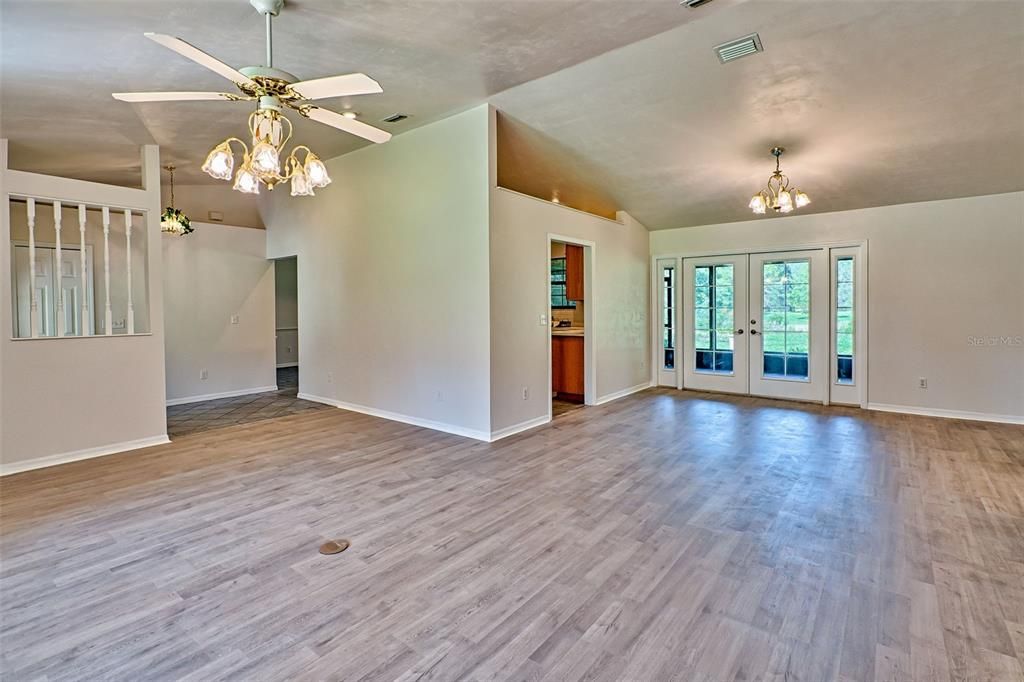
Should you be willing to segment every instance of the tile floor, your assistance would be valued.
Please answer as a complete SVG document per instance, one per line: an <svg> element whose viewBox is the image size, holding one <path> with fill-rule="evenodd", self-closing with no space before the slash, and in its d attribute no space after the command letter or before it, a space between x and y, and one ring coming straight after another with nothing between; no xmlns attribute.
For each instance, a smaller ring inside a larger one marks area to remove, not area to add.
<svg viewBox="0 0 1024 682"><path fill-rule="evenodd" d="M167 407L168 435L173 438L229 426L260 421L271 418L329 408L325 405L297 398L298 386L298 368L282 368L277 370L277 391L171 406Z"/></svg>

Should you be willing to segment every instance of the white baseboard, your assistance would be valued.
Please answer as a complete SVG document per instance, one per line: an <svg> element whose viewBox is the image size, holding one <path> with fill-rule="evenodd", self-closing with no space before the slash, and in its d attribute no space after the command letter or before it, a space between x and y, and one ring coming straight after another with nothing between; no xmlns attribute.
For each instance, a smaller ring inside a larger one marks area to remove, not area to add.
<svg viewBox="0 0 1024 682"><path fill-rule="evenodd" d="M529 420L492 432L489 441L493 442L513 435L551 422L552 418L547 414L542 416Z"/></svg>
<svg viewBox="0 0 1024 682"><path fill-rule="evenodd" d="M101 446L37 458L20 462L0 465L0 476L5 476L31 470L49 467L82 460L100 457L117 453L169 443L168 435L162 435Z"/></svg>
<svg viewBox="0 0 1024 682"><path fill-rule="evenodd" d="M653 385L651 381L642 383L598 398L594 404L597 405L601 405L646 389L651 387Z"/></svg>
<svg viewBox="0 0 1024 682"><path fill-rule="evenodd" d="M330 398L303 393L299 393L298 398L333 406L342 409L385 419L470 438L486 442L491 441L489 433L446 423L434 421L345 402Z"/></svg>
<svg viewBox="0 0 1024 682"><path fill-rule="evenodd" d="M292 362L288 363L282 363L276 364L276 369L285 368L298 367L300 363L296 362Z"/></svg>
<svg viewBox="0 0 1024 682"><path fill-rule="evenodd" d="M167 400L166 405L171 406L239 396L268 392L279 390L277 385L272 385L266 386L236 390L224 392L184 397Z"/></svg>
<svg viewBox="0 0 1024 682"><path fill-rule="evenodd" d="M1010 415L1002 415L976 412L916 407L912 406L874 403L868 403L867 409L879 411L945 418L1013 424L1024 424L1024 416Z"/></svg>

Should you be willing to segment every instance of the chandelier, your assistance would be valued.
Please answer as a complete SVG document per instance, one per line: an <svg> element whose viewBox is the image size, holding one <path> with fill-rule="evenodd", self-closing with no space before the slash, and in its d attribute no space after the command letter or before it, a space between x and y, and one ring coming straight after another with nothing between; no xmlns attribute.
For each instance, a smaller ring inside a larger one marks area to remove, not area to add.
<svg viewBox="0 0 1024 682"><path fill-rule="evenodd" d="M259 109L250 114L248 121L251 147L239 138L230 137L219 144L209 153L201 169L214 178L229 181L234 177L233 189L247 194L259 194L261 184L272 190L279 183L290 182L292 196L314 196L314 189L324 187L331 182L324 162L305 145L296 145L282 162L282 156L285 146L292 136L292 126L289 120L277 110L270 98L262 98ZM233 143L239 147L241 162L236 173Z"/></svg>
<svg viewBox="0 0 1024 682"><path fill-rule="evenodd" d="M801 208L811 203L809 196L799 189L789 190L789 178L780 171L780 158L786 149L776 146L771 149L771 153L776 159L776 169L768 180L766 190L761 190L752 197L748 206L756 214L762 215L766 213L767 208L772 208L775 212L786 213L790 212L796 208Z"/></svg>
<svg viewBox="0 0 1024 682"><path fill-rule="evenodd" d="M190 220L181 210L174 207L175 202L174 195L173 173L176 167L173 165L167 165L162 167L170 173L170 204L164 211L161 216L161 231L169 234L184 235L195 231L190 225Z"/></svg>

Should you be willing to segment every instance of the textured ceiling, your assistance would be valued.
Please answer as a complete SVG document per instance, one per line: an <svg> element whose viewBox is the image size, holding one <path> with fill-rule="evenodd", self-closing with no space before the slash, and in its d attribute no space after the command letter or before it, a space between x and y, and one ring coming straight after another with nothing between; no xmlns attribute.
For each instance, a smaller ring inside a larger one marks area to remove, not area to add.
<svg viewBox="0 0 1024 682"><path fill-rule="evenodd" d="M178 164L180 182L213 182L197 169L209 148L226 136L240 134L249 110L247 103L209 102L135 105L113 101L110 92L140 90L223 90L230 83L143 37L144 30L177 35L235 67L263 63L263 20L245 0L3 0L0 5L2 81L0 124L9 140L12 166L24 169L121 184L139 183L138 144L160 143L164 159ZM324 101L326 107L355 109L365 121L398 133L486 100L490 95L694 19L700 13L682 8L673 0L303 0L289 1L274 25L275 65L305 79L361 70L382 82L385 94ZM294 116L297 136L326 158L366 145L359 139ZM411 114L410 120L390 127L377 122L396 111Z"/></svg>
<svg viewBox="0 0 1024 682"><path fill-rule="evenodd" d="M696 21L501 93L491 101L518 124L557 142L557 156L572 159L573 184L604 189L615 203L653 230L751 219L746 203L775 168L768 149L777 144L787 147L781 166L814 203L797 213L831 211L1024 189L1024 2L831 2L760 1L716 7ZM712 46L756 31L761 35L765 51L722 66ZM538 192L539 197L558 189L555 185Z"/></svg>
<svg viewBox="0 0 1024 682"><path fill-rule="evenodd" d="M533 148L519 158L538 159L547 144L555 169L530 180L539 196L569 191L627 210L652 230L747 219L746 203L772 171L771 145L787 146L782 167L815 201L802 214L1024 189L1024 2L917 0L716 1L696 11L666 0L295 0L275 23L275 65L306 79L362 70L383 83L385 94L324 102L335 109L352 107L370 124L398 110L413 117L389 129L395 134L489 99L515 123L515 138ZM9 138L13 167L122 184L138 183L138 144L160 143L164 158L181 166L180 182L214 182L197 170L210 145L241 130L249 105L213 102L132 105L112 100L112 90L222 89L227 82L141 36L147 29L178 35L236 67L263 61L263 21L244 0L156 1L1 0L0 5L0 134ZM296 134L326 158L353 150L366 142L299 118ZM712 51L714 44L758 31L766 51L723 66Z"/></svg>

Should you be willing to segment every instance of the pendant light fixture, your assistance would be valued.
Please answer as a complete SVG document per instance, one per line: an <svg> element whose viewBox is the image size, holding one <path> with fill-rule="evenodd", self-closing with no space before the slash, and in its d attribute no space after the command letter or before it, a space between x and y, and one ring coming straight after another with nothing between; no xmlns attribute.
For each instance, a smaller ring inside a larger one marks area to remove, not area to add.
<svg viewBox="0 0 1024 682"><path fill-rule="evenodd" d="M799 189L789 190L789 178L780 171L780 158L786 149L777 146L772 148L771 153L776 159L776 169L768 180L766 190L762 190L753 196L748 206L755 214L761 215L765 214L768 208L780 213L787 213L797 208L801 208L811 203L809 196Z"/></svg>
<svg viewBox="0 0 1024 682"><path fill-rule="evenodd" d="M174 207L174 187L173 174L176 167L173 165L167 165L162 167L170 173L170 204L164 211L161 216L161 231L169 234L184 235L195 231L190 225L190 219L180 210Z"/></svg>

